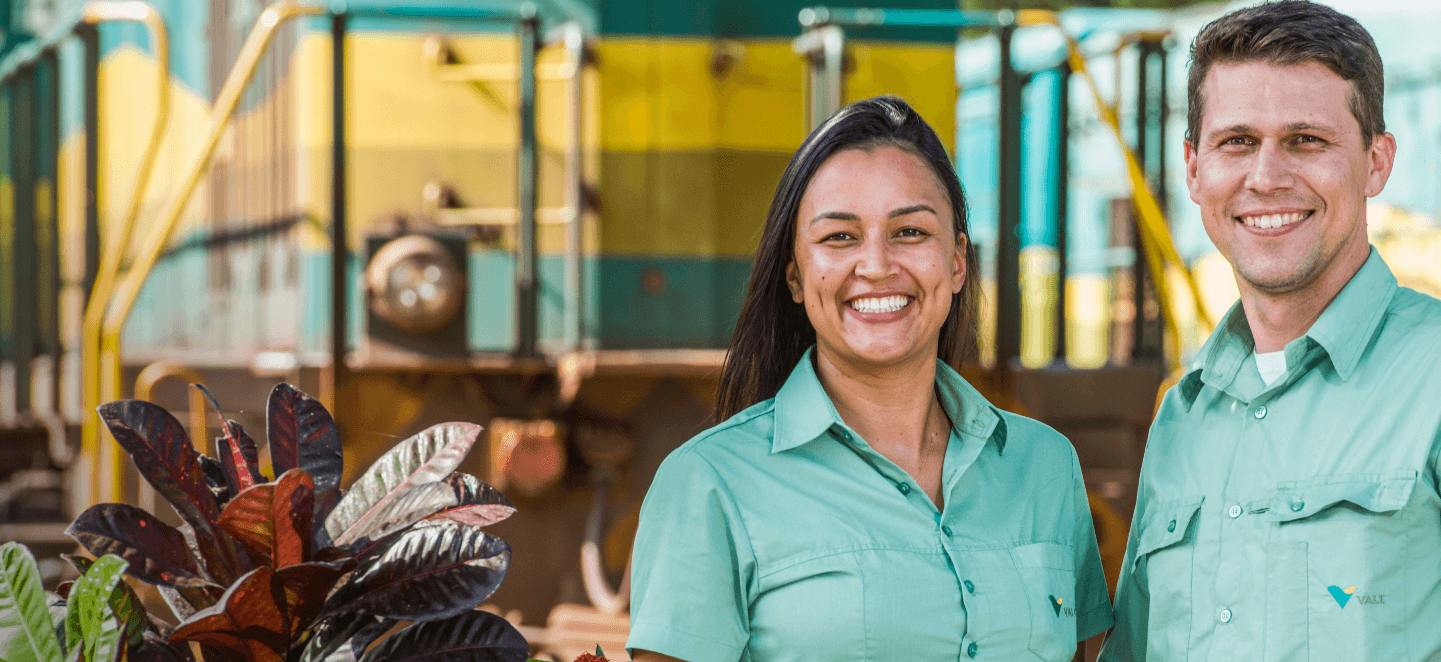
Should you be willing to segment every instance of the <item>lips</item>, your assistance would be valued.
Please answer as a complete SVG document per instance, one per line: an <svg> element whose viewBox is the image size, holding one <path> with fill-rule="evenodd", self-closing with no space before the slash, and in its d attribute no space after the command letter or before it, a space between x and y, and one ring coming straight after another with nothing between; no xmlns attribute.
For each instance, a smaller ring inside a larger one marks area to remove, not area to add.
<svg viewBox="0 0 1441 662"><path fill-rule="evenodd" d="M903 309L914 300L911 296L897 295L858 297L847 302L848 306L860 313L879 314L895 312Z"/></svg>
<svg viewBox="0 0 1441 662"><path fill-rule="evenodd" d="M1312 215L1313 211L1299 211L1294 212L1257 214L1238 216L1238 220L1248 227L1259 229L1272 229L1284 227L1304 220Z"/></svg>

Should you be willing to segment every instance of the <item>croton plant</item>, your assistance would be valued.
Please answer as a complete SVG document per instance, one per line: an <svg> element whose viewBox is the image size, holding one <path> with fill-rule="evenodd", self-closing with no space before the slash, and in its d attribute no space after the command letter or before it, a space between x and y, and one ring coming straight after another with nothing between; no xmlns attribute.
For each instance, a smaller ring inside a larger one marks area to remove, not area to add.
<svg viewBox="0 0 1441 662"><path fill-rule="evenodd" d="M267 439L275 480L261 473L256 443L236 421L224 419L218 459L197 452L178 420L160 406L137 400L116 401L98 408L103 421L154 490L172 504L183 524L178 529L134 505L110 503L96 505L81 514L66 531L99 560L72 559L84 574L55 593L42 591L33 555L10 543L0 550L0 660L109 662L115 660L195 661L197 649L205 662L378 662L386 660L527 660L529 646L519 632L501 617L475 609L499 587L509 565L511 547L481 529L515 512L508 499L476 477L455 471L482 430L469 423L440 423L398 444L376 461L347 491L341 491L342 445L334 420L321 404L285 383L272 390L267 407ZM147 614L121 574L156 586L180 622L172 628Z"/></svg>

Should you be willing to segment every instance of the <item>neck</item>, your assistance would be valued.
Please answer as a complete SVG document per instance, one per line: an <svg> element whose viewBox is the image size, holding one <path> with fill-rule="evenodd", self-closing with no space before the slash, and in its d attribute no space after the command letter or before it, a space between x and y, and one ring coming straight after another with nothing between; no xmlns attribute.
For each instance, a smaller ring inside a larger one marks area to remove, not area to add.
<svg viewBox="0 0 1441 662"><path fill-rule="evenodd" d="M903 466L907 466L906 460L918 457L927 432L934 432L937 416L943 426L946 417L940 409L935 392L936 358L933 354L913 361L890 366L857 366L838 360L817 348L817 377L843 420L875 449Z"/></svg>
<svg viewBox="0 0 1441 662"><path fill-rule="evenodd" d="M1256 353L1269 353L1283 350L1287 344L1305 334L1345 286L1364 264L1369 255L1369 244L1361 244L1366 250L1338 257L1336 264L1307 286L1291 292L1274 293L1258 290L1238 278L1241 302L1254 340Z"/></svg>

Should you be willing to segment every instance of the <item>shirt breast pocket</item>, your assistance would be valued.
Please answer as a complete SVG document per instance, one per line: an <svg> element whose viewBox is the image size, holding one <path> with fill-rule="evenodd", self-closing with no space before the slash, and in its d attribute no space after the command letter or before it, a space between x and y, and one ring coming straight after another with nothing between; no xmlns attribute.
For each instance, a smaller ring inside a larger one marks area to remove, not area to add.
<svg viewBox="0 0 1441 662"><path fill-rule="evenodd" d="M1139 534L1130 572L1144 573L1149 599L1148 620L1151 626L1147 642L1147 659L1185 660L1188 652L1192 608L1195 520L1204 499L1201 495L1157 503L1147 511L1140 524Z"/></svg>
<svg viewBox="0 0 1441 662"><path fill-rule="evenodd" d="M1268 587L1266 660L1306 659L1309 650L1325 651L1327 659L1403 659L1406 655L1406 621L1403 607L1396 598L1406 591L1402 555L1396 550L1405 548L1410 523L1400 513L1411 497L1418 474L1411 469L1384 473L1336 474L1278 484L1277 491L1266 504L1266 516L1277 524L1277 532L1268 550Z"/></svg>
<svg viewBox="0 0 1441 662"><path fill-rule="evenodd" d="M1070 545L1044 542L1023 545L1012 550L1012 558L1022 582L1022 590L1029 604L1030 631L1027 648L1042 660L1062 662L1071 659L1076 643L1077 606L1075 600L1076 577L1074 551Z"/></svg>

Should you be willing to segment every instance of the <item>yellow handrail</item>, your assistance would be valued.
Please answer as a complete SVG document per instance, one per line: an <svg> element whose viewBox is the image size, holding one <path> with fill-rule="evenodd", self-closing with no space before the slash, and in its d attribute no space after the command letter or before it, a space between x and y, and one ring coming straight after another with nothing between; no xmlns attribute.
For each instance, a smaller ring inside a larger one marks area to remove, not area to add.
<svg viewBox="0 0 1441 662"><path fill-rule="evenodd" d="M1096 82L1090 74L1078 43L1062 26L1055 12L1044 10L1018 10L1016 14L1016 23L1023 26L1050 25L1058 29L1067 42L1068 58L1072 70L1086 80L1102 119L1111 127L1124 155L1133 191L1133 204L1139 220L1137 225L1141 239L1141 248L1153 281L1167 329L1177 351L1167 353L1172 369L1180 368L1180 351L1183 345L1166 271L1168 263L1178 268L1191 292L1197 318L1209 331L1214 327L1214 322L1204 307L1196 279L1178 253L1161 209L1136 156L1126 145L1117 116L1103 98Z"/></svg>
<svg viewBox="0 0 1441 662"><path fill-rule="evenodd" d="M99 378L101 399L119 397L121 389L120 334L144 283L170 240L188 202L211 160L220 139L238 104L241 95L256 70L270 40L283 24L296 17L324 14L324 9L287 0L282 0L267 7L261 14L245 43L211 110L204 132L204 142L189 164L180 171L181 186L171 195L157 221L146 236L131 267L117 285L112 305L107 309L101 329ZM109 497L118 500L123 486L122 466L117 445L108 445L99 450L98 480L109 481Z"/></svg>
<svg viewBox="0 0 1441 662"><path fill-rule="evenodd" d="M140 164L133 192L121 222L111 228L101 251L102 259L83 317L81 338L83 402L82 423L82 458L98 458L100 421L94 411L101 399L99 376L99 339L104 311L130 240L131 230L138 217L144 194L155 165L169 119L170 79L168 60L168 32L163 18L154 7L143 1L90 1L82 10L81 22L91 25L112 21L130 21L143 23L147 29L154 52L156 75L156 112L151 126L150 138ZM100 483L100 472L91 471L90 496L98 494Z"/></svg>

